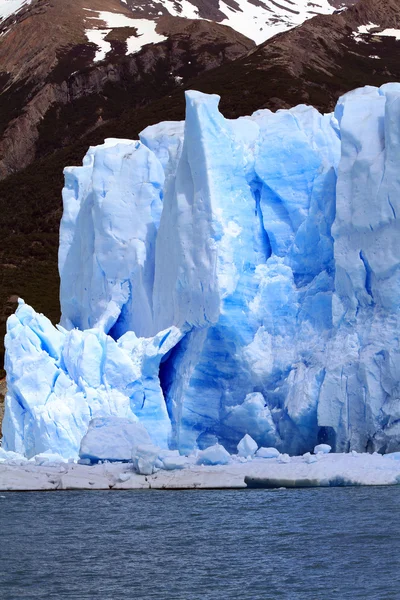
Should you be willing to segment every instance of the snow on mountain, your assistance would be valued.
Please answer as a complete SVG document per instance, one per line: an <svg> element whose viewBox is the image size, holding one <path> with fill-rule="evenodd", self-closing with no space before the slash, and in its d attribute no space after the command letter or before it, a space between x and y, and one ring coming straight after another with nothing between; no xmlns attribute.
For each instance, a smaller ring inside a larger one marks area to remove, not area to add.
<svg viewBox="0 0 400 600"><path fill-rule="evenodd" d="M329 0L317 0L311 4L308 0L282 0L278 3L273 0L257 1L241 0L237 2L220 0L217 10L210 1L200 4L193 0L163 0L160 4L151 2L140 4L126 2L137 16L141 14L144 18L129 21L122 15L100 11L99 18L106 23L106 27L102 29L97 33L87 32L88 38L104 48L104 38L107 34L107 30L116 27L137 27L141 41L131 48L133 52L148 43L154 43L159 40L154 30L159 17L166 14L189 19L200 19L213 20L231 27L259 44L278 33L285 31L298 25L317 14L332 14L336 9ZM146 28L145 20L153 24Z"/></svg>
<svg viewBox="0 0 400 600"><path fill-rule="evenodd" d="M399 447L400 322L399 318L400 272L399 230L400 84L387 84L379 88L368 86L347 94L339 100L334 114L323 115L304 105L274 113L266 109L235 120L225 119L218 111L219 96L187 91L186 123L162 123L143 130L140 142L112 139L88 151L82 166L65 169L64 212L60 230L61 324L58 328L23 302L9 320L6 341L7 398L3 432L3 448L30 456L48 451L76 458L82 440L97 418L105 426L109 417L141 423L156 446L188 453L196 449L220 452L220 444L232 452L246 434L261 446L295 454L311 451L317 443L326 442L336 451L396 451ZM156 461L158 451L143 449L143 460L151 454Z"/></svg>
<svg viewBox="0 0 400 600"><path fill-rule="evenodd" d="M89 41L95 43L99 48L95 61L102 60L111 48L109 42L104 39L110 30L125 27L133 27L137 29L137 35L140 41L132 39L128 54L137 51L146 44L158 42L165 38L155 32L158 19L162 16L168 15L190 19L203 19L215 21L231 27L259 44L276 34L296 26L317 14L332 14L335 10L335 3L330 0L316 0L312 3L307 0L281 0L277 2L273 0L226 0L220 0L217 7L212 1L200 2L193 0L162 0L162 2L122 0L124 9L122 13L86 8L82 10L97 12L97 17L86 17L102 21L103 27L94 23L88 26L86 32ZM0 0L0 22L17 13L23 7L30 4L32 0ZM126 14L127 6L135 13L135 18L129 19Z"/></svg>
<svg viewBox="0 0 400 600"><path fill-rule="evenodd" d="M377 25L372 23L368 23L370 24L359 26L352 36L359 42L365 42L368 40L368 36L387 37L391 37L397 40L400 40L400 29L389 28L383 29Z"/></svg>
<svg viewBox="0 0 400 600"><path fill-rule="evenodd" d="M379 32L377 35L382 36L393 37L397 40L400 40L400 29L386 29L384 30Z"/></svg>
<svg viewBox="0 0 400 600"><path fill-rule="evenodd" d="M307 0L298 0L294 2L290 0L281 0L277 2L270 0L251 2L247 0L239 0L236 8L236 2L227 3L220 0L219 9L225 16L222 23L230 26L259 44L271 37L298 25L317 14L332 14L335 9L329 0L317 0L311 3Z"/></svg>
<svg viewBox="0 0 400 600"><path fill-rule="evenodd" d="M125 15L107 11L96 11L89 9L84 10L97 14L94 16L88 16L86 21L100 21L104 23L105 27L100 27L95 29L91 28L86 29L85 33L89 41L97 45L99 49L96 53L94 60L96 62L103 60L111 49L111 43L105 39L112 29L113 30L123 28L132 28L136 30L134 35L131 35L126 38L127 50L127 55L137 52L146 44L153 43L157 43L166 40L166 36L161 35L156 32L156 22L151 20L130 18Z"/></svg>
<svg viewBox="0 0 400 600"><path fill-rule="evenodd" d="M31 0L0 0L0 22L5 20L10 16L17 13L21 8L31 3Z"/></svg>

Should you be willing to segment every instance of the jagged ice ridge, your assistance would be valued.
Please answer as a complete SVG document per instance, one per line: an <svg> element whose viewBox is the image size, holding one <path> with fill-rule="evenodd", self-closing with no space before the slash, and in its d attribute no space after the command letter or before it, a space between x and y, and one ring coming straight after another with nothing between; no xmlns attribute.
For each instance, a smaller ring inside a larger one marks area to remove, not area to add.
<svg viewBox="0 0 400 600"><path fill-rule="evenodd" d="M88 151L81 167L66 168L59 252L61 324L57 326L22 302L8 321L6 343L7 396L3 432L3 449L31 456L48 451L75 458L92 419L119 418L144 425L154 445L187 454L219 443L231 453L246 433L260 445L295 455L312 450L316 443L327 442L337 451L394 451L400 447L400 354L399 350L400 252L399 236L400 192L400 83L356 90L340 98L334 114L322 115L307 105L273 113L266 109L236 120L227 120L218 112L218 96L187 91L186 122L162 123L143 130L139 142L111 139Z"/></svg>

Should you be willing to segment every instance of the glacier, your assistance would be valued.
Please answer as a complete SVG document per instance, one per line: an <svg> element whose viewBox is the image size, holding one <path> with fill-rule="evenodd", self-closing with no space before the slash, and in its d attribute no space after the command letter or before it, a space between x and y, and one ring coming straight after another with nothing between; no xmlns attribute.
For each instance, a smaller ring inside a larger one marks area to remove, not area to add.
<svg viewBox="0 0 400 600"><path fill-rule="evenodd" d="M333 114L323 115L305 104L275 113L265 109L235 120L225 119L218 109L219 96L187 91L185 122L165 122L144 129L138 141L111 139L89 150L80 167L66 167L59 251L61 322L56 326L21 300L16 313L9 318L5 337L7 382L2 448L29 457L48 452L67 458L90 455L86 443L99 423L106 424L126 448L128 431L144 428L153 446L165 451L209 456L236 452L239 441L250 438L266 452L294 455L310 452L318 444L330 445L334 452L393 452L400 449L400 237L400 84L392 83L378 88L367 86L340 97ZM118 439L113 443L108 433L107 443L118 454ZM180 464L176 454L169 454L172 463Z"/></svg>

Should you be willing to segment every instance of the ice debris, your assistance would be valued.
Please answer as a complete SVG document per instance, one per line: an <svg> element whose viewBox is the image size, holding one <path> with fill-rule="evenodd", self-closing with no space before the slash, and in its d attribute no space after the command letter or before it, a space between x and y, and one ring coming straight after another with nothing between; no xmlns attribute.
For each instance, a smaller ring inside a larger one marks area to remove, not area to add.
<svg viewBox="0 0 400 600"><path fill-rule="evenodd" d="M314 454L323 453L321 454L326 454L330 453L332 449L330 445L326 444L320 444L314 447Z"/></svg>
<svg viewBox="0 0 400 600"><path fill-rule="evenodd" d="M197 465L224 465L228 464L231 460L231 456L223 446L219 444L215 444L214 446L211 446L204 450L199 452L197 460Z"/></svg>
<svg viewBox="0 0 400 600"><path fill-rule="evenodd" d="M387 458L392 460L396 460L400 461L400 452L392 452L394 453L390 453L386 455L385 454L385 458Z"/></svg>
<svg viewBox="0 0 400 600"><path fill-rule="evenodd" d="M304 461L308 464L312 464L313 463L318 462L318 456L314 454L314 455L309 452L308 452L303 455L303 457Z"/></svg>
<svg viewBox="0 0 400 600"><path fill-rule="evenodd" d="M147 431L143 425L137 422L127 419L116 417L98 417L90 421L88 429L81 442L79 453L80 459L88 459L92 462L105 461L130 461L135 448L142 445L151 444L151 439Z"/></svg>
<svg viewBox="0 0 400 600"><path fill-rule="evenodd" d="M256 457L261 458L275 458L279 457L280 453L276 448L264 447L262 447L258 449L256 453Z"/></svg>
<svg viewBox="0 0 400 600"><path fill-rule="evenodd" d="M283 464L287 464L291 462L291 459L289 455L285 453L286 454L281 454L277 459L278 462Z"/></svg>
<svg viewBox="0 0 400 600"><path fill-rule="evenodd" d="M219 96L188 91L185 123L164 123L146 128L138 141L112 139L88 151L82 166L65 169L64 210L60 231L61 325L57 326L22 302L8 321L6 340L7 393L3 426L3 448L30 457L48 451L76 459L92 419L114 417L140 423L147 431L153 446L217 460L226 460L246 433L261 447L274 447L285 456L310 452L316 445L327 444L336 452L351 451L392 453L400 449L400 414L398 391L400 376L400 244L400 181L400 83L354 90L340 99L333 114L323 115L305 105L274 113L265 109L235 120L225 119L218 110Z"/></svg>
<svg viewBox="0 0 400 600"><path fill-rule="evenodd" d="M132 460L133 466L136 472L143 475L151 475L155 471L159 453L159 448L151 444L145 444L134 447L132 454Z"/></svg>
<svg viewBox="0 0 400 600"><path fill-rule="evenodd" d="M245 458L252 458L255 454L258 448L257 444L253 438L247 434L240 440L237 446L238 455Z"/></svg>

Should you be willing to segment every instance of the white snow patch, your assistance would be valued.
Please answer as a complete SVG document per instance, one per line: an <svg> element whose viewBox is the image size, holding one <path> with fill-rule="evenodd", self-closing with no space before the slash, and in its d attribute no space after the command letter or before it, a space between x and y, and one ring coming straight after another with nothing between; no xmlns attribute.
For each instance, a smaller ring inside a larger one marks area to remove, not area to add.
<svg viewBox="0 0 400 600"><path fill-rule="evenodd" d="M370 24L359 26L358 28L354 33L353 31L353 36L356 41L359 42L363 41L363 37L361 36L369 34L371 29L378 27L380 27L377 25L372 23L368 23Z"/></svg>
<svg viewBox="0 0 400 600"><path fill-rule="evenodd" d="M11 15L18 12L22 8L26 5L29 5L31 2L31 0L0 0L0 22L6 19Z"/></svg>
<svg viewBox="0 0 400 600"><path fill-rule="evenodd" d="M172 0L163 0L163 5L168 11L171 15L191 19L199 19L199 14L198 9L192 3L187 0L180 0L176 1ZM180 6L180 10L176 8Z"/></svg>
<svg viewBox="0 0 400 600"><path fill-rule="evenodd" d="M137 28L137 36L130 36L127 40L127 55L132 54L140 50L144 45L152 43L158 43L167 39L165 36L158 34L155 30L156 26L156 22L143 19L131 19L136 23L132 26Z"/></svg>
<svg viewBox="0 0 400 600"><path fill-rule="evenodd" d="M364 41L362 36L366 35L370 35L382 37L394 37L398 40L400 40L400 29L391 29L389 28L379 32L371 32L372 29L380 27L377 25L372 23L368 23L370 24L358 27L357 31L353 33L353 36L356 41ZM380 57L374 56L369 57L372 58L378 58Z"/></svg>
<svg viewBox="0 0 400 600"><path fill-rule="evenodd" d="M86 36L90 42L95 43L99 49L94 58L94 62L102 61L111 49L111 44L104 39L110 30L127 27L136 28L138 34L127 38L127 55L137 52L146 44L157 43L166 40L166 37L155 32L157 22L145 19L134 19L122 14L105 11L95 11L91 9L85 9L86 11L96 13L96 16L91 16L86 18L95 21L101 21L106 24L106 28L102 28L96 29L92 28L85 31Z"/></svg>
<svg viewBox="0 0 400 600"><path fill-rule="evenodd" d="M94 44L98 46L98 49L96 53L94 58L94 62L97 62L103 60L108 52L111 50L111 44L104 39L110 31L106 29L91 29L85 31L86 36L89 42Z"/></svg>
<svg viewBox="0 0 400 600"><path fill-rule="evenodd" d="M225 19L221 22L253 40L258 44L277 34L299 25L316 14L332 14L334 9L327 0L316 2L310 7L308 0L299 0L295 2L288 0L282 0L278 3L267 6L256 6L248 0L238 0L239 9L235 10L223 0L219 0L219 10L224 13ZM188 0L163 0L163 6L171 15L191 19L200 19L198 8ZM113 21L116 13L99 12L99 17L106 21L106 15L112 15ZM157 39L141 40L141 46L161 39ZM112 27L124 26L116 24L107 23L107 26ZM146 38L147 31L143 29L142 38ZM158 15L163 15L162 11L158 11ZM123 15L119 15L125 19L130 19ZM135 26L131 22L128 26ZM148 33L152 35L153 29Z"/></svg>
<svg viewBox="0 0 400 600"><path fill-rule="evenodd" d="M247 0L238 0L240 10L236 11L222 0L219 1L219 10L226 14L226 19L222 21L222 24L227 25L258 43L259 44L279 33L280 33L301 24L306 20L313 17L316 13L325 14L332 14L334 9L327 0L322 0L318 3L313 4L312 9L310 9L308 0L299 0L295 4L286 0L281 0L280 6L273 4L269 5L268 9L253 4Z"/></svg>
<svg viewBox="0 0 400 600"><path fill-rule="evenodd" d="M400 30L398 29L385 29L385 30L375 34L375 35L391 37L395 37L397 39L395 40L400 40Z"/></svg>

